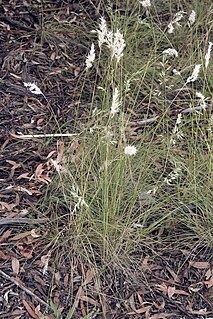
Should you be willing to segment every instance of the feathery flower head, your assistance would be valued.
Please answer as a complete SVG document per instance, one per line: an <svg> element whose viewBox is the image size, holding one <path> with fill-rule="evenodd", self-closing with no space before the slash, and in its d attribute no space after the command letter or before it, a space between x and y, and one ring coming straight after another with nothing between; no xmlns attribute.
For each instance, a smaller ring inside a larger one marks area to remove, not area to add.
<svg viewBox="0 0 213 319"><path fill-rule="evenodd" d="M206 70L209 64L211 52L212 47L213 43L213 42L209 42L209 43L206 55L205 56L205 66Z"/></svg>
<svg viewBox="0 0 213 319"><path fill-rule="evenodd" d="M169 34L173 33L175 28L174 29L174 25L175 25L179 27L182 25L178 22L182 19L184 13L185 13L184 11L180 11L178 12L177 12L174 16L173 20L168 24L168 33L171 33Z"/></svg>
<svg viewBox="0 0 213 319"><path fill-rule="evenodd" d="M168 33L170 33L170 34L174 32L174 29L173 22L170 22L168 25Z"/></svg>
<svg viewBox="0 0 213 319"><path fill-rule="evenodd" d="M95 59L95 48L93 43L92 43L90 51L86 59L85 65L86 63L86 68L87 70L92 67L92 65Z"/></svg>
<svg viewBox="0 0 213 319"><path fill-rule="evenodd" d="M106 44L107 46L111 51L111 56L116 58L116 59L118 63L123 55L123 51L125 47L125 42L123 36L123 34L118 30L114 33L107 28L106 20L102 16L99 26L99 30L97 30L98 36L98 41L99 47L100 49L103 44Z"/></svg>
<svg viewBox="0 0 213 319"><path fill-rule="evenodd" d="M196 17L196 13L193 9L190 14L188 19L189 25L190 26L195 23Z"/></svg>
<svg viewBox="0 0 213 319"><path fill-rule="evenodd" d="M123 36L123 34L118 30L114 33L113 37L108 38L108 46L112 51L112 58L115 57L117 61L118 63L123 55L123 51L125 47L125 42Z"/></svg>
<svg viewBox="0 0 213 319"><path fill-rule="evenodd" d="M115 114L119 112L120 101L119 100L119 92L117 88L115 88L113 94L113 98L111 108L111 112L110 112L112 116L113 118Z"/></svg>
<svg viewBox="0 0 213 319"><path fill-rule="evenodd" d="M132 156L136 154L137 152L137 150L135 146L126 146L124 149L124 154L127 155Z"/></svg>
<svg viewBox="0 0 213 319"><path fill-rule="evenodd" d="M204 95L200 92L196 92L196 98L197 96L200 100L199 103L200 101L200 106L204 109L205 109L207 105L205 99L206 99Z"/></svg>
<svg viewBox="0 0 213 319"><path fill-rule="evenodd" d="M147 8L151 6L151 4L150 0L142 0L144 1L140 1L140 4L145 8Z"/></svg>
<svg viewBox="0 0 213 319"><path fill-rule="evenodd" d="M173 69L173 74L176 75L181 75L180 71L179 71L175 69Z"/></svg>
<svg viewBox="0 0 213 319"><path fill-rule="evenodd" d="M181 124L182 120L182 115L183 114L179 113L176 121L176 125Z"/></svg>
<svg viewBox="0 0 213 319"><path fill-rule="evenodd" d="M175 125L172 132L172 137L170 139L170 144L172 145L176 145L177 141L178 140L182 140L184 136L183 132L179 129L179 125L181 124L182 120L182 115L180 112L177 117Z"/></svg>
<svg viewBox="0 0 213 319"><path fill-rule="evenodd" d="M200 92L196 92L196 96L200 99L204 100L205 98L205 96Z"/></svg>
<svg viewBox="0 0 213 319"><path fill-rule="evenodd" d="M108 30L105 18L103 17L100 18L99 29L101 30L97 30L98 36L98 40L99 48L101 48L101 47L106 41L107 36L108 34Z"/></svg>
<svg viewBox="0 0 213 319"><path fill-rule="evenodd" d="M180 24L178 22L183 18L183 14L187 12L181 11L180 11L175 14L173 22L180 26Z"/></svg>
<svg viewBox="0 0 213 319"><path fill-rule="evenodd" d="M198 77L201 65L202 64L196 64L193 71L191 76L187 78L186 83L187 85L187 83L196 81Z"/></svg>
<svg viewBox="0 0 213 319"><path fill-rule="evenodd" d="M177 50L176 50L172 48L169 48L167 49L162 52L163 54L164 55L168 57L172 57L173 56L178 57L178 53Z"/></svg>

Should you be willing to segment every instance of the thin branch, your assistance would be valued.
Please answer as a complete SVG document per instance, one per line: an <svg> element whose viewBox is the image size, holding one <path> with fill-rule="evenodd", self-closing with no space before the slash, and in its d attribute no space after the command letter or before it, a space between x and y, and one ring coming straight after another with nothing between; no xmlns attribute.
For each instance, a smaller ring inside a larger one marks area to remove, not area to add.
<svg viewBox="0 0 213 319"><path fill-rule="evenodd" d="M46 218L40 218L36 219L26 218L0 218L0 227L1 225L18 224L28 224L28 225L43 224L45 223L49 220Z"/></svg>
<svg viewBox="0 0 213 319"><path fill-rule="evenodd" d="M24 291L29 295L39 302L41 304L42 304L48 308L50 308L50 306L44 301L39 297L36 295L30 290L20 283L13 277L11 277L1 270L0 271L0 275L6 279L13 283Z"/></svg>
<svg viewBox="0 0 213 319"><path fill-rule="evenodd" d="M57 137L72 137L79 136L79 134L64 133L63 135L63 133L47 134L26 134L28 135L20 134L21 135L17 134L16 134L12 132L10 132L10 135L15 138L20 139L25 139L40 138Z"/></svg>
<svg viewBox="0 0 213 319"><path fill-rule="evenodd" d="M203 106L199 106L187 108L180 112L183 113L190 113L201 110L205 110L211 107L209 106L211 105L207 105Z"/></svg>
<svg viewBox="0 0 213 319"><path fill-rule="evenodd" d="M128 125L144 125L155 122L159 117L160 116L156 116L156 117L144 120L139 120L133 121L128 123Z"/></svg>
<svg viewBox="0 0 213 319"><path fill-rule="evenodd" d="M0 15L0 21L2 20L4 22L9 24L10 25L15 27L16 28L24 30L29 32L36 31L37 31L37 30L28 26L23 25L23 24L18 21L14 20L10 17L8 16Z"/></svg>

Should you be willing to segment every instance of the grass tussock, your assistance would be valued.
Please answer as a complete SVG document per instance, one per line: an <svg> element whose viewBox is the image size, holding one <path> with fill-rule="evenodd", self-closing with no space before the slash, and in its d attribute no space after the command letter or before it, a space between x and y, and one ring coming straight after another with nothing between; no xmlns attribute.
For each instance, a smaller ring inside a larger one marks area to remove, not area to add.
<svg viewBox="0 0 213 319"><path fill-rule="evenodd" d="M90 97L86 97L89 105L85 122L76 119L76 130L79 134L63 152L63 159L54 165L56 169L56 177L47 192L47 196L42 205L52 213L53 220L49 237L56 247L65 251L68 246L70 252L93 264L125 268L135 250L144 246L175 241L178 246L187 240L195 244L201 243L209 246L213 245L211 196L212 192L212 116L210 110L212 83L210 76L212 66L211 59L207 62L207 55L211 32L210 15L212 11L211 2L207 1L205 6L200 2L180 2L174 7L171 2L160 1L146 8L137 3L129 1L124 10L118 4L110 3L104 7L106 17L90 27L94 32L86 35L90 40L91 50L85 58L86 63L83 75L82 99L85 103L84 88L91 80L92 93ZM138 131L131 127L130 122L145 121L150 118L156 118L151 124L139 125ZM193 9L196 13L195 20L190 22L189 17ZM54 25L56 32L67 26ZM168 32L171 21L175 30L172 33ZM178 21L176 12L183 16Z"/></svg>

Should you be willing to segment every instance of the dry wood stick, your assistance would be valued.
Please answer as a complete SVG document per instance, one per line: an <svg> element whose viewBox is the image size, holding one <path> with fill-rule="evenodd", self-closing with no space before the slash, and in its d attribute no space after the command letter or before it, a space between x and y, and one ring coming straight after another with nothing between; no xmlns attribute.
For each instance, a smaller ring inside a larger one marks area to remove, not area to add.
<svg viewBox="0 0 213 319"><path fill-rule="evenodd" d="M0 218L0 226L3 225L20 224L27 224L29 225L42 224L46 223L49 220L46 218L40 218L36 219L28 218Z"/></svg>
<svg viewBox="0 0 213 319"><path fill-rule="evenodd" d="M1 270L0 271L0 275L3 277L16 285L24 291L29 295L39 302L40 303L47 307L48 308L50 308L50 306L44 301L39 297L36 295L30 290L20 283L13 277L11 277Z"/></svg>

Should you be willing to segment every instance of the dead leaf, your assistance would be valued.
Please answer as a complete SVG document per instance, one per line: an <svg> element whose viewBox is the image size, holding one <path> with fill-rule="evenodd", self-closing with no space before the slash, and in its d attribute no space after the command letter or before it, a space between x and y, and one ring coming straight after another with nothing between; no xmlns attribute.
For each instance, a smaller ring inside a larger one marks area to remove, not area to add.
<svg viewBox="0 0 213 319"><path fill-rule="evenodd" d="M4 253L4 252L0 250L0 260L7 260L8 258Z"/></svg>
<svg viewBox="0 0 213 319"><path fill-rule="evenodd" d="M184 295L189 296L190 294L189 293L184 291L185 290L181 290L175 289L175 294Z"/></svg>
<svg viewBox="0 0 213 319"><path fill-rule="evenodd" d="M37 238L41 236L41 235L36 233L36 229L32 229L30 233L33 238Z"/></svg>
<svg viewBox="0 0 213 319"><path fill-rule="evenodd" d="M146 317L146 319L162 319L173 318L173 316L177 316L177 314L175 313L167 313L165 314L157 314L150 316Z"/></svg>
<svg viewBox="0 0 213 319"><path fill-rule="evenodd" d="M20 175L17 177L17 180L22 179L29 179L29 173L24 173Z"/></svg>
<svg viewBox="0 0 213 319"><path fill-rule="evenodd" d="M198 269L205 269L210 267L210 266L209 262L191 262L190 260L189 265L191 266Z"/></svg>
<svg viewBox="0 0 213 319"><path fill-rule="evenodd" d="M168 298L169 296L170 300L175 293L175 289L176 290L174 286L169 286L167 290Z"/></svg>
<svg viewBox="0 0 213 319"><path fill-rule="evenodd" d="M44 170L43 168L43 164L41 162L37 167L34 174L35 176L35 178L39 178L42 174Z"/></svg>
<svg viewBox="0 0 213 319"><path fill-rule="evenodd" d="M41 312L40 309L41 311L40 306L39 304L34 310L35 314L40 318L38 319L44 319L44 317ZM57 319L55 317L52 319Z"/></svg>
<svg viewBox="0 0 213 319"><path fill-rule="evenodd" d="M213 285L213 277L212 275L211 280L207 281L204 281L204 284L207 285L208 288L211 288Z"/></svg>
<svg viewBox="0 0 213 319"><path fill-rule="evenodd" d="M205 278L208 280L212 275L213 277L213 273L211 269L208 269L205 275Z"/></svg>
<svg viewBox="0 0 213 319"><path fill-rule="evenodd" d="M82 300L80 300L79 305L80 303L81 312L83 317L85 317L87 313L86 314L86 309Z"/></svg>
<svg viewBox="0 0 213 319"><path fill-rule="evenodd" d="M149 310L152 306L144 306L146 307L142 307L138 309L135 309L135 311L127 313L129 315L140 314L144 313Z"/></svg>
<svg viewBox="0 0 213 319"><path fill-rule="evenodd" d="M130 306L135 312L136 310L134 298L134 294L132 294L129 299Z"/></svg>
<svg viewBox="0 0 213 319"><path fill-rule="evenodd" d="M156 284L155 286L157 290L167 293L167 289L168 289L166 284L164 282L161 284Z"/></svg>
<svg viewBox="0 0 213 319"><path fill-rule="evenodd" d="M203 287L203 283L201 282L196 282L198 283L191 284L188 288L189 290L193 292L197 292L201 290Z"/></svg>
<svg viewBox="0 0 213 319"><path fill-rule="evenodd" d="M141 267L141 269L143 269L145 271L150 269L149 264L148 266L148 262L150 258L149 254L148 256L147 254L143 260Z"/></svg>
<svg viewBox="0 0 213 319"><path fill-rule="evenodd" d="M56 52L54 50L51 54L50 59L53 61L55 61L56 56Z"/></svg>
<svg viewBox="0 0 213 319"><path fill-rule="evenodd" d="M61 141L57 141L57 157L56 161L59 163L62 161L64 153L64 142Z"/></svg>
<svg viewBox="0 0 213 319"><path fill-rule="evenodd" d="M193 314L207 316L205 315L212 314L212 311L207 311L205 307L205 309L195 310L194 311L191 307L187 307L189 308L187 309L189 313Z"/></svg>
<svg viewBox="0 0 213 319"><path fill-rule="evenodd" d="M43 268L43 274L44 276L47 272L49 261L51 255L50 251L48 254L41 257L41 261Z"/></svg>
<svg viewBox="0 0 213 319"><path fill-rule="evenodd" d="M12 269L14 274L18 275L20 268L20 264L18 259L14 257L12 257Z"/></svg>
<svg viewBox="0 0 213 319"><path fill-rule="evenodd" d="M53 166L58 173L68 173L68 171L65 167L60 164L58 164L57 160L50 159L50 161Z"/></svg>
<svg viewBox="0 0 213 319"><path fill-rule="evenodd" d="M130 307L132 308L133 312L128 313L128 315L137 314L145 313L147 311L152 307L151 305L147 306L143 306L146 304L147 304L147 302L143 302L141 305L142 307L138 309L136 309L134 297L135 296L139 297L138 296L137 294L132 294L129 299Z"/></svg>
<svg viewBox="0 0 213 319"><path fill-rule="evenodd" d="M94 270L88 270L86 274L86 277L84 281L83 286L85 286L90 282L91 282L92 279L94 274Z"/></svg>
<svg viewBox="0 0 213 319"><path fill-rule="evenodd" d="M39 318L34 311L30 306L25 300L22 300L22 302L27 311L31 317L35 319L39 319Z"/></svg>
<svg viewBox="0 0 213 319"><path fill-rule="evenodd" d="M0 238L0 243L4 241L11 235L12 231L13 230L7 230L7 232L6 230Z"/></svg>
<svg viewBox="0 0 213 319"><path fill-rule="evenodd" d="M25 249L26 250L20 250L20 254L27 259L29 259L33 258L32 252L33 254L33 247L30 251L30 248L29 250Z"/></svg>
<svg viewBox="0 0 213 319"><path fill-rule="evenodd" d="M140 294L137 292L137 296L140 304L142 307L144 302Z"/></svg>
<svg viewBox="0 0 213 319"><path fill-rule="evenodd" d="M79 299L86 302L91 304L97 307L101 306L100 305L97 301L87 296L83 295L79 297Z"/></svg>
<svg viewBox="0 0 213 319"><path fill-rule="evenodd" d="M20 239L24 238L30 235L30 232L25 232L18 234L11 238L10 237L10 241L16 241Z"/></svg>
<svg viewBox="0 0 213 319"><path fill-rule="evenodd" d="M31 195L29 196L33 195L33 193L27 189L23 187L19 186L12 188L14 189L21 192L25 192L29 195Z"/></svg>
<svg viewBox="0 0 213 319"><path fill-rule="evenodd" d="M67 287L68 287L69 278L69 274L66 274L64 278L64 286Z"/></svg>
<svg viewBox="0 0 213 319"><path fill-rule="evenodd" d="M54 274L55 276L55 280L57 285L59 286L61 277L61 275L59 271Z"/></svg>
<svg viewBox="0 0 213 319"><path fill-rule="evenodd" d="M44 122L44 118L41 118L37 120L36 124L37 128L39 126L42 126L40 125Z"/></svg>
<svg viewBox="0 0 213 319"><path fill-rule="evenodd" d="M180 279L179 279L177 274L169 267L167 266L166 268L170 273L172 275L173 279L175 282L179 282L180 284Z"/></svg>
<svg viewBox="0 0 213 319"><path fill-rule="evenodd" d="M56 151L54 150L52 151L48 154L46 158L47 160L51 158L54 153L55 155Z"/></svg>
<svg viewBox="0 0 213 319"><path fill-rule="evenodd" d="M156 307L159 311L164 309L165 307L165 301L163 297L161 300L161 304L160 305L155 302L153 302L154 307ZM159 302L159 299L158 300Z"/></svg>
<svg viewBox="0 0 213 319"><path fill-rule="evenodd" d="M74 70L74 75L77 76L78 76L78 75L80 71L80 67L76 67Z"/></svg>
<svg viewBox="0 0 213 319"><path fill-rule="evenodd" d="M3 210L12 211L12 210L14 207L14 206L5 202L1 201L0 200L0 205L1 205Z"/></svg>

